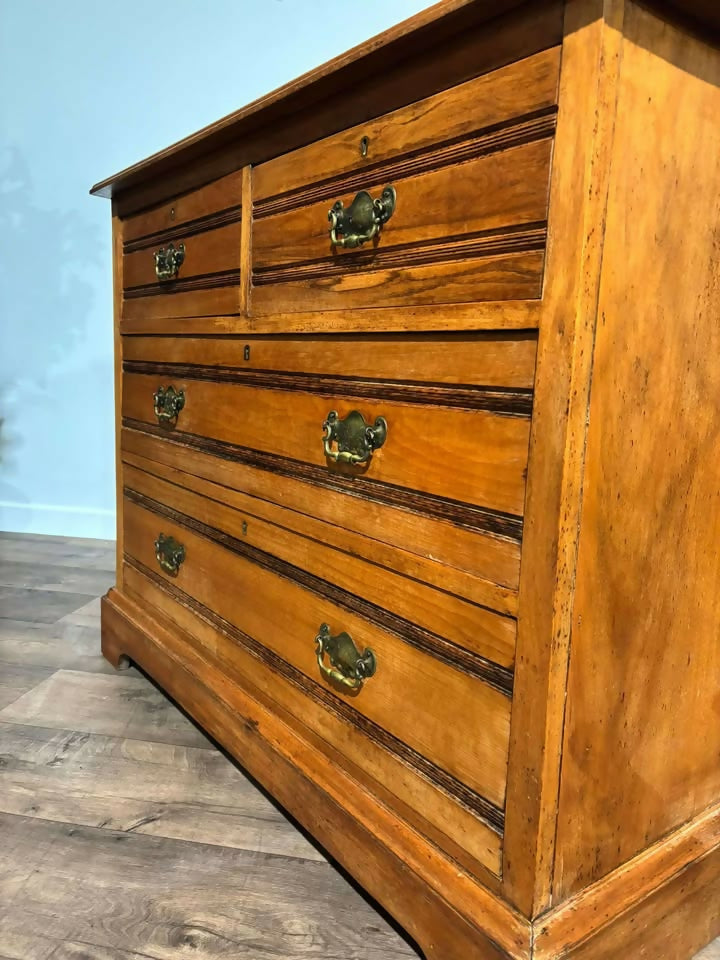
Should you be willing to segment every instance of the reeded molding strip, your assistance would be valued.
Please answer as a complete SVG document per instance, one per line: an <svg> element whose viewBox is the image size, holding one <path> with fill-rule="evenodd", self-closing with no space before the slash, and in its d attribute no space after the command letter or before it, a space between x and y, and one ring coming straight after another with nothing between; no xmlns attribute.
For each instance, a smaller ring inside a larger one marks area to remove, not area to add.
<svg viewBox="0 0 720 960"><path fill-rule="evenodd" d="M394 756L415 773L480 819L501 837L504 829L504 811L474 791L387 731L354 709L328 689L315 682L264 646L132 557L125 553L124 561L177 602L182 604L217 630L242 646L257 659L264 663L341 720L351 724Z"/></svg>
<svg viewBox="0 0 720 960"><path fill-rule="evenodd" d="M343 194L366 188L369 183L388 182L433 171L439 168L540 140L554 137L557 123L557 107L553 106L544 111L483 129L474 135L440 143L399 158L368 165L359 170L300 187L283 194L257 201L254 205L254 217L259 219L323 200L334 198L336 193Z"/></svg>
<svg viewBox="0 0 720 960"><path fill-rule="evenodd" d="M452 667L485 682L507 696L512 696L513 671L471 652L359 596L350 593L334 584L244 542L218 529L186 515L131 488L125 487L123 492L125 497L142 508L177 524L285 579L289 580L353 613L370 620L408 644L417 648Z"/></svg>
<svg viewBox="0 0 720 960"><path fill-rule="evenodd" d="M124 299L130 299L174 293L211 289L219 287L232 286L238 286L240 282L240 270L238 269L165 282L148 284L124 289L123 293Z"/></svg>
<svg viewBox="0 0 720 960"><path fill-rule="evenodd" d="M230 366L207 366L199 364L166 363L142 361L124 361L123 372L130 374L155 375L172 379L195 380L232 383L249 387L329 395L338 394L366 399L479 410L510 416L529 417L532 411L533 390L521 388L486 388L475 386L450 386L443 384L426 384L302 373L282 373L273 371L253 370Z"/></svg>
<svg viewBox="0 0 720 960"><path fill-rule="evenodd" d="M210 455L295 479L386 505L446 521L466 529L518 542L522 539L523 518L399 487L362 476L347 478L314 465L241 446L177 430L170 431L158 425L124 417L123 427L182 446L190 447Z"/></svg>
<svg viewBox="0 0 720 960"><path fill-rule="evenodd" d="M257 267L253 269L253 283L257 286L282 282L315 280L345 275L354 272L370 272L402 267L428 266L462 260L501 257L545 250L547 236L546 223L521 228L505 227L480 234L422 242L417 244L353 251L352 257L327 257L311 261L290 263L282 266Z"/></svg>
<svg viewBox="0 0 720 960"><path fill-rule="evenodd" d="M178 240L236 222L241 221L242 216L240 204L236 206L192 220L170 228L145 235L123 243L123 252L127 254L158 245L163 245L169 242Z"/></svg>

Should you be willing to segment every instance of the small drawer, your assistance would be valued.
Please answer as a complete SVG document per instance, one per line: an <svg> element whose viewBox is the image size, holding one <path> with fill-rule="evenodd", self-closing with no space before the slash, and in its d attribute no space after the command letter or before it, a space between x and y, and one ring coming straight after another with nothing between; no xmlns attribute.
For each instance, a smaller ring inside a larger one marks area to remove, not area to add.
<svg viewBox="0 0 720 960"><path fill-rule="evenodd" d="M541 297L550 175L559 75L559 49L552 49L468 82L453 89L258 166L253 178L252 310L254 314L465 302L479 300L534 299Z"/></svg>
<svg viewBox="0 0 720 960"><path fill-rule="evenodd" d="M354 725L361 728L367 722L416 754L421 769L424 760L500 812L504 808L511 698L462 669L440 661L407 639L384 629L362 616L351 604L342 604L300 577L296 580L274 570L272 562L259 554L251 558L230 539L192 521L182 523L169 509L151 508L126 498L124 505L124 547L126 556L155 579L160 578L174 594L182 593L201 615L208 610L344 704L344 711L351 707Z"/></svg>
<svg viewBox="0 0 720 960"><path fill-rule="evenodd" d="M123 225L123 317L127 320L136 320L238 313L240 304L241 176L238 172L127 220Z"/></svg>

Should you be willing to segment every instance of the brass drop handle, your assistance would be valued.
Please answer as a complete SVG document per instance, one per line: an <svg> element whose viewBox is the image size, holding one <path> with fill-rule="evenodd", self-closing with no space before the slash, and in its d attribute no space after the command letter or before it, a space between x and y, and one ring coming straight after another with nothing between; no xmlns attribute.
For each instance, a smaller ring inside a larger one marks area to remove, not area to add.
<svg viewBox="0 0 720 960"><path fill-rule="evenodd" d="M180 243L176 249L172 242L165 248L161 248L154 252L155 270L157 279L162 282L175 279L185 258L185 248L184 243Z"/></svg>
<svg viewBox="0 0 720 960"><path fill-rule="evenodd" d="M366 191L360 191L346 210L341 200L337 200L328 213L330 224L330 239L333 247L355 248L369 241L379 234L383 226L393 214L396 203L396 190L390 184L383 189L380 197L375 199Z"/></svg>
<svg viewBox="0 0 720 960"><path fill-rule="evenodd" d="M155 541L155 553L158 564L164 572L174 577L178 575L180 567L185 559L185 547L171 536L160 533Z"/></svg>
<svg viewBox="0 0 720 960"><path fill-rule="evenodd" d="M367 463L371 458L373 451L383 446L387 437L388 425L384 417L377 417L373 426L369 425L359 411L353 410L345 419L341 419L335 410L329 412L323 424L323 445L325 456L331 461L352 464ZM335 443L336 449L332 448Z"/></svg>
<svg viewBox="0 0 720 960"><path fill-rule="evenodd" d="M185 404L185 395L183 390L176 390L172 385L165 387L160 385L153 395L154 405L154 413L160 423L174 425L177 421L178 416Z"/></svg>
<svg viewBox="0 0 720 960"><path fill-rule="evenodd" d="M373 676L376 671L376 658L372 650L368 648L361 653L348 633L342 632L336 636L332 636L328 624L322 624L315 639L318 666L323 676L329 681L351 690L360 690L365 680ZM323 662L326 655L331 666Z"/></svg>

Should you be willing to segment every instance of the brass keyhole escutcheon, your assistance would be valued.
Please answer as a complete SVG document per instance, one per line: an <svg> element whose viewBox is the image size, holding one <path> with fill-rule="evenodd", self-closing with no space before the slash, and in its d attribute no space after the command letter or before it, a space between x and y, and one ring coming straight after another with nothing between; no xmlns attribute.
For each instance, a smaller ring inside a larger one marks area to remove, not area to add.
<svg viewBox="0 0 720 960"><path fill-rule="evenodd" d="M365 158L368 156L369 146L369 139L367 136L363 136L360 141L360 153L363 158Z"/></svg>

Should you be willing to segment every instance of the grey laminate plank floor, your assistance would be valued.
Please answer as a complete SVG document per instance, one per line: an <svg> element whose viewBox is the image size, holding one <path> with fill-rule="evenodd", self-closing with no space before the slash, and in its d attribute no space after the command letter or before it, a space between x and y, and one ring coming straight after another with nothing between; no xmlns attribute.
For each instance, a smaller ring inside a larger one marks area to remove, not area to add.
<svg viewBox="0 0 720 960"><path fill-rule="evenodd" d="M412 960L418 956L403 937L243 773L136 669L117 674L100 656L98 597L113 581L114 543L0 535L0 960L215 960ZM720 960L719 940L698 955L697 960Z"/></svg>

